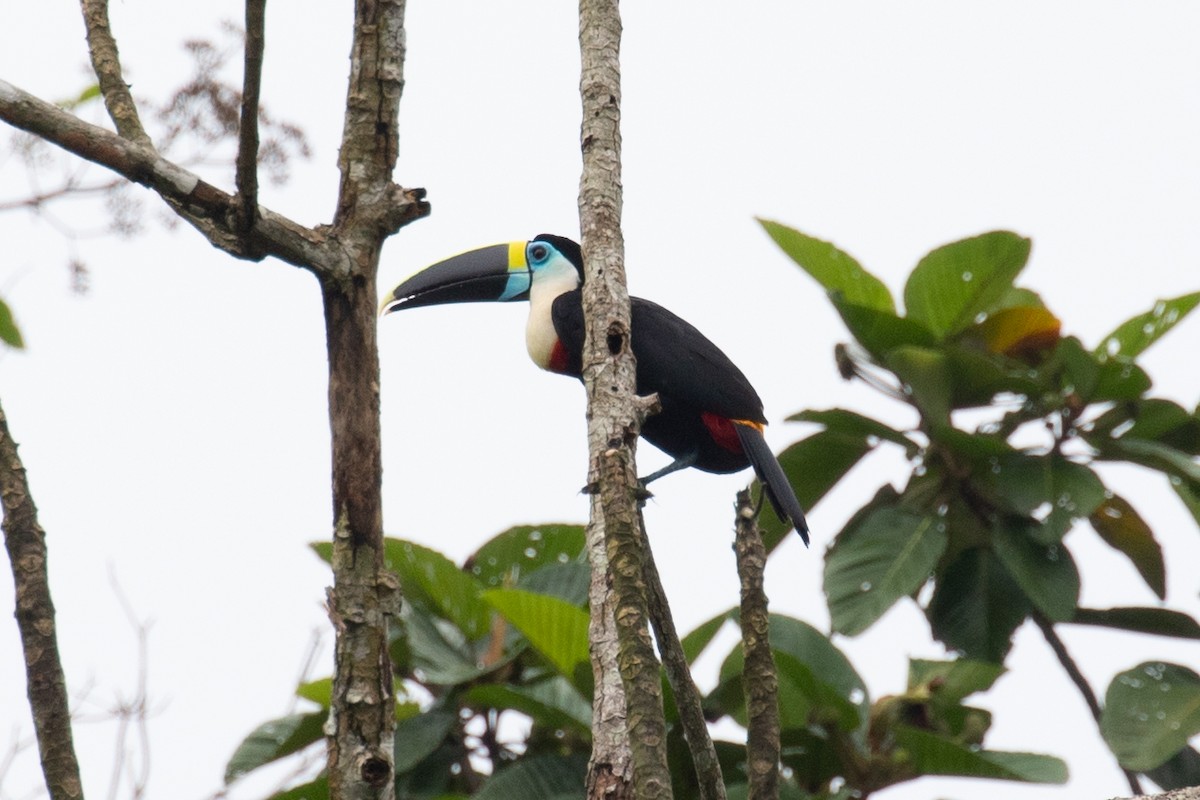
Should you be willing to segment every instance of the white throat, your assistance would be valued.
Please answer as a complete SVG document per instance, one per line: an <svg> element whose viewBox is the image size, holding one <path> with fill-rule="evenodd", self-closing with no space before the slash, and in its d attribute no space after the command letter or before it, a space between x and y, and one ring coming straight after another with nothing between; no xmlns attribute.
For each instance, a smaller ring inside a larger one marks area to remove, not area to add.
<svg viewBox="0 0 1200 800"><path fill-rule="evenodd" d="M551 311L554 300L561 295L577 288L579 284L578 274L572 264L563 257L540 269L534 274L530 291L530 310L526 330L527 349L532 360L543 369L549 369L554 349L558 339L553 323Z"/></svg>

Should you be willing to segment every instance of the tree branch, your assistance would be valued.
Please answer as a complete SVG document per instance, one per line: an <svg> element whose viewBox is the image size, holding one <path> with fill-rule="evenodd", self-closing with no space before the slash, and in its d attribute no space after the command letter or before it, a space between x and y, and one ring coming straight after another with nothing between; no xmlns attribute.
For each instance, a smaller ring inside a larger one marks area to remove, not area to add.
<svg viewBox="0 0 1200 800"><path fill-rule="evenodd" d="M54 609L49 587L45 535L37 519L37 511L31 496L24 468L8 428L6 416L0 406L0 500L3 506L3 532L13 574L16 599L16 615L26 661L27 691L38 742L42 768L52 800L77 800L83 796L79 767L74 749L65 677L58 650Z"/></svg>
<svg viewBox="0 0 1200 800"><path fill-rule="evenodd" d="M701 698L690 673L689 665L672 618L664 588L648 541L643 541L643 562L649 612L659 650L674 697L680 720L693 762L697 780L700 800L725 800L726 794L723 776L704 715ZM639 510L639 524L644 532L644 518Z"/></svg>
<svg viewBox="0 0 1200 800"><path fill-rule="evenodd" d="M393 796L395 719L392 669L388 649L388 619L399 611L398 582L385 567L382 520L376 276L383 243L394 231L396 187L392 182L398 142L398 120L405 52L403 0L356 0L351 66L340 155L341 179L333 232L349 257L350 274L327 272L321 275L330 373L329 394L333 458L333 505L336 524L333 563L335 582L330 601L340 632L336 643L332 714L327 725L329 795L339 800L388 800Z"/></svg>
<svg viewBox="0 0 1200 800"><path fill-rule="evenodd" d="M1089 708L1098 726L1102 713L1102 708L1096 696L1082 673L1067 650L1065 644L1054 629L1053 623L1039 612L1034 611L1030 617L1038 627L1062 666L1079 691ZM1142 789L1137 772L1121 768L1134 795L1142 795Z"/></svg>
<svg viewBox="0 0 1200 800"><path fill-rule="evenodd" d="M135 103L123 76L116 41L112 34L108 16L108 0L81 0L81 5L91 61L106 108L120 136L142 147L153 149L152 141L142 126Z"/></svg>
<svg viewBox="0 0 1200 800"><path fill-rule="evenodd" d="M743 687L748 718L747 741L747 766L750 800L776 800L779 796L780 724L778 701L778 678L769 639L769 618L767 600L763 588L763 576L767 555L757 524L755 510L748 489L737 494L735 552L741 587L740 623L744 652Z"/></svg>
<svg viewBox="0 0 1200 800"><path fill-rule="evenodd" d="M243 84L235 181L238 197L238 212L237 229L240 235L248 236L255 220L258 202L258 185L257 164L259 144L258 118L259 114L261 79L265 41L265 0L246 0Z"/></svg>
<svg viewBox="0 0 1200 800"><path fill-rule="evenodd" d="M237 257L257 260L269 254L291 264L342 279L348 278L352 269L346 250L324 228L310 229L262 207L247 245L236 233L236 198L146 148L136 145L107 130L86 122L0 79L0 120L37 136L87 160L107 168L133 182L148 187L168 201L215 246ZM386 227L391 232L430 213L423 189L405 190L392 184L387 199Z"/></svg>
<svg viewBox="0 0 1200 800"><path fill-rule="evenodd" d="M651 402L636 397L636 365L630 345L630 306L624 277L621 208L619 105L620 91L619 51L621 26L616 0L580 0L580 26L583 171L580 184L579 209L585 272L583 299L585 330L583 377L588 398L589 484L594 487L588 536L594 541L603 532L618 639L618 662L626 696L628 737L632 747L634 796L638 798L670 798L671 784L666 760L660 672L649 637L642 557L643 534L638 523L637 505L639 496L635 460L636 439ZM606 755L594 749L589 773L589 796L597 797L596 776L607 769Z"/></svg>

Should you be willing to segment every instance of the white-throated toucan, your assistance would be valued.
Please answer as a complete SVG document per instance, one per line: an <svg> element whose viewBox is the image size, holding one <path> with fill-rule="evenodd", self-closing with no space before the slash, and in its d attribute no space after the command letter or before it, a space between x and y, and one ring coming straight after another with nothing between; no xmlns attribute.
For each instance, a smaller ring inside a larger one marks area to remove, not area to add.
<svg viewBox="0 0 1200 800"><path fill-rule="evenodd" d="M631 346L637 362L637 392L643 395L658 394L662 410L646 419L640 435L675 459L671 465L647 477L647 481L688 465L712 473L731 473L752 465L780 519L791 523L807 545L809 538L804 513L780 465L763 438L764 417L762 401L747 379L726 355L692 325L653 302L631 296ZM531 241L495 245L467 252L430 266L397 286L382 303L381 314L405 308L462 302L530 300L530 311L526 331L527 350L535 363L545 370L580 378L584 335L582 300L583 261L580 245L570 239L543 233Z"/></svg>

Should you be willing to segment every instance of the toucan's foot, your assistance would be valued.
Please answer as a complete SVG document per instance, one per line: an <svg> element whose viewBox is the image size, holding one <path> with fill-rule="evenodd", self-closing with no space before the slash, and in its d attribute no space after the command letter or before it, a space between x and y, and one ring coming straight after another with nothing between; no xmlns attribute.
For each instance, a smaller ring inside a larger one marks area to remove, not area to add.
<svg viewBox="0 0 1200 800"><path fill-rule="evenodd" d="M699 456L698 448L677 458L673 462L643 478L639 478L639 483L644 487L653 481L658 479L666 475L694 465L697 461Z"/></svg>

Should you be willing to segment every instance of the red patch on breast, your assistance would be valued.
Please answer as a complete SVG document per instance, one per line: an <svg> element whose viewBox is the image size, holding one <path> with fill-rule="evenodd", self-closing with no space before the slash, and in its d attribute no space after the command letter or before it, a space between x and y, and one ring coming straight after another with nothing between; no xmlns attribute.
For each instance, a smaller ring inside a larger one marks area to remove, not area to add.
<svg viewBox="0 0 1200 800"><path fill-rule="evenodd" d="M549 363L547 367L548 370L559 374L572 374L569 368L570 359L566 348L563 344L561 340L556 340L550 356Z"/></svg>
<svg viewBox="0 0 1200 800"><path fill-rule="evenodd" d="M718 446L730 452L741 453L743 450L732 420L710 412L701 412L701 420Z"/></svg>

